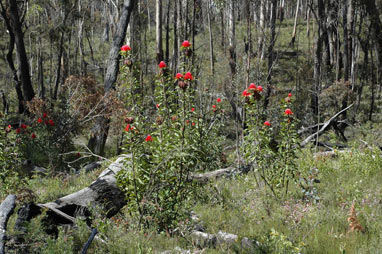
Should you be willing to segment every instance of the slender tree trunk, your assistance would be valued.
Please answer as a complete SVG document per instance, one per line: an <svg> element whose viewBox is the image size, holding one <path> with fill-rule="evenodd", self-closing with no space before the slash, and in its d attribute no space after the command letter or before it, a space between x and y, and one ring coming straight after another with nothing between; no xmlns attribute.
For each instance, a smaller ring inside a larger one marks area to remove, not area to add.
<svg viewBox="0 0 382 254"><path fill-rule="evenodd" d="M315 51L314 58L314 83L312 89L311 107L314 114L318 116L318 111L319 107L318 103L318 99L321 87L321 76L322 56L322 52L323 38L322 34L324 33L322 23L325 22L324 17L324 5L323 0L318 0L318 21L317 19L318 27L318 31L316 41Z"/></svg>
<svg viewBox="0 0 382 254"><path fill-rule="evenodd" d="M208 7L207 14L209 30L210 48L210 63L212 75L214 81L215 67L214 52L213 41L213 37L211 23L211 18L210 14L211 10L211 0L208 0Z"/></svg>
<svg viewBox="0 0 382 254"><path fill-rule="evenodd" d="M107 68L104 84L104 89L106 93L115 88L115 84L119 71L120 48L123 44L126 34L127 27L129 23L131 14L137 3L137 0L125 0L123 6L119 21L117 26L117 30L114 37L109 53ZM94 153L99 154L103 154L106 141L108 135L109 125L110 123L108 119L104 117L99 117L96 121L96 123L91 132L92 135L89 141L88 146Z"/></svg>
<svg viewBox="0 0 382 254"><path fill-rule="evenodd" d="M54 92L52 100L57 100L58 91L61 78L61 69L62 65L61 63L63 52L64 37L65 33L64 31L61 31L61 34L59 48L59 53L57 57L57 70L55 84Z"/></svg>
<svg viewBox="0 0 382 254"><path fill-rule="evenodd" d="M230 61L231 79L233 79L236 73L236 41L235 36L236 38L235 18L235 2L234 0L230 0L229 2L228 13L228 20L229 34L228 39L229 45Z"/></svg>
<svg viewBox="0 0 382 254"><path fill-rule="evenodd" d="M22 26L19 15L19 11L16 0L9 0L9 15L11 27L13 32L15 36L15 41L17 54L16 54L18 61L19 80L21 81L24 99L25 101L29 101L33 99L35 95L32 85L30 75L30 70L24 42L24 34L22 30Z"/></svg>
<svg viewBox="0 0 382 254"><path fill-rule="evenodd" d="M158 63L163 60L163 51L162 32L162 0L156 0L156 55L157 63Z"/></svg>
<svg viewBox="0 0 382 254"><path fill-rule="evenodd" d="M260 5L260 19L259 28L260 32L258 42L258 55L262 61L262 59L264 59L265 52L264 48L265 38L264 40L265 30L265 24L266 14L267 10L266 5L267 0L261 0Z"/></svg>
<svg viewBox="0 0 382 254"><path fill-rule="evenodd" d="M178 70L178 59L179 53L178 55L179 50L178 41L178 35L177 30L178 32L178 1L176 0L174 2L174 7L173 26L173 37L174 35L173 42L173 48L172 67L175 74Z"/></svg>
<svg viewBox="0 0 382 254"><path fill-rule="evenodd" d="M271 34L270 41L268 48L268 67L267 84L265 97L264 102L264 108L266 109L269 103L269 99L270 99L272 84L271 86L272 78L272 72L274 60L274 55L273 51L275 43L276 37L276 13L277 7L276 9L277 4L277 0L272 0L271 3L271 9L270 30Z"/></svg>
<svg viewBox="0 0 382 254"><path fill-rule="evenodd" d="M169 61L169 54L170 48L169 50L170 44L169 45L170 35L170 16L171 2L173 1L168 0L167 3L167 8L166 23L165 27L166 31L165 46L166 50L165 51L165 62L168 63Z"/></svg>
<svg viewBox="0 0 382 254"><path fill-rule="evenodd" d="M300 0L297 0L296 10L295 14L294 23L292 35L292 39L291 40L290 45L294 46L296 35L297 21L298 17L299 7Z"/></svg>

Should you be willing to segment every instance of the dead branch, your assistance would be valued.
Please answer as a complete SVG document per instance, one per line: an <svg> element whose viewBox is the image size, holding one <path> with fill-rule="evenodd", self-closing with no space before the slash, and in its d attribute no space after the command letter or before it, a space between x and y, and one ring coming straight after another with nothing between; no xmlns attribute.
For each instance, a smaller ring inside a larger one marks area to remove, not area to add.
<svg viewBox="0 0 382 254"><path fill-rule="evenodd" d="M309 142L313 139L319 136L325 131L327 130L327 129L331 124L333 120L334 120L340 115L347 110L351 108L354 104L351 104L351 105L340 111L333 116L327 121L324 124L319 131L309 136L303 141L300 144L301 147L303 147Z"/></svg>

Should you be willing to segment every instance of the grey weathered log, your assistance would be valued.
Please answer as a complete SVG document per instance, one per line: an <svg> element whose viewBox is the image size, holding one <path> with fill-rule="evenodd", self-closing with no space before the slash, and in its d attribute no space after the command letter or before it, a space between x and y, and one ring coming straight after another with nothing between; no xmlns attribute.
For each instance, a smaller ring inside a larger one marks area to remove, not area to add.
<svg viewBox="0 0 382 254"><path fill-rule="evenodd" d="M0 254L4 254L5 252L5 248L6 230L8 221L14 210L15 206L16 196L14 195L8 195L5 200L1 203L0 208Z"/></svg>
<svg viewBox="0 0 382 254"><path fill-rule="evenodd" d="M124 160L132 155L122 155L99 175L99 176L90 186L76 192L60 198L55 201L42 204L38 204L38 206L49 209L55 213L71 222L75 222L75 217L78 212L88 211L88 208L101 207L108 218L114 215L126 204L123 192L116 186L116 176L118 172L124 168Z"/></svg>
<svg viewBox="0 0 382 254"><path fill-rule="evenodd" d="M221 245L226 245L231 246L236 243L239 243L239 239L238 235L228 233L221 231L220 231L216 234L211 234L194 230L194 231L191 232L191 236L193 244L201 248L205 248L207 247L214 248ZM259 242L244 237L240 242L240 245L242 249L250 250L254 250L259 248L260 244Z"/></svg>
<svg viewBox="0 0 382 254"><path fill-rule="evenodd" d="M333 120L334 120L340 115L344 112L349 109L354 105L352 103L351 105L340 111L333 116L327 121L324 124L320 129L320 130L313 134L309 136L303 141L300 144L301 147L303 147L309 142L313 139L320 135L329 127Z"/></svg>
<svg viewBox="0 0 382 254"><path fill-rule="evenodd" d="M193 179L199 182L204 183L209 181L210 180L221 178L221 177L230 175L231 173L235 171L235 168L231 167L226 168L220 169L214 171L203 173L193 175L192 178Z"/></svg>

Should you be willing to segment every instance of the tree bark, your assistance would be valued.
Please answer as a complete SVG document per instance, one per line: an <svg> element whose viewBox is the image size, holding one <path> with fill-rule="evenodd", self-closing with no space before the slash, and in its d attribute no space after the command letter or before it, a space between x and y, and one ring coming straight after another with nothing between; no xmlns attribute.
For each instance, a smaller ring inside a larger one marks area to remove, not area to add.
<svg viewBox="0 0 382 254"><path fill-rule="evenodd" d="M268 48L268 67L267 84L264 102L264 109L266 109L269 103L270 95L271 95L271 91L272 85L271 87L272 77L272 72L274 60L274 56L273 51L275 43L276 37L276 20L277 0L272 0L271 3L271 11L270 28L271 36Z"/></svg>
<svg viewBox="0 0 382 254"><path fill-rule="evenodd" d="M159 62L163 60L163 51L162 32L162 0L156 0L156 57L158 65L159 63Z"/></svg>
<svg viewBox="0 0 382 254"><path fill-rule="evenodd" d="M114 36L112 45L110 49L107 64L107 69L104 84L104 89L106 93L115 88L115 84L119 71L119 62L120 56L119 54L120 48L123 44L126 34L127 27L130 20L131 14L137 3L137 0L125 0L123 6L123 7L115 36ZM109 125L109 120L103 117L99 117L96 122L95 126L93 127L92 134L91 138L89 140L88 147L96 154L103 154L106 141L108 135Z"/></svg>
<svg viewBox="0 0 382 254"><path fill-rule="evenodd" d="M17 54L19 78L22 88L24 101L29 101L33 99L35 95L32 85L29 71L30 71L29 65L24 42L24 34L22 30L22 25L20 21L18 5L16 0L9 0L9 16L10 24L13 33L15 37L15 41Z"/></svg>
<svg viewBox="0 0 382 254"><path fill-rule="evenodd" d="M208 0L208 8L207 12L208 24L209 30L210 48L210 63L212 75L213 77L215 73L214 56L213 38L211 23L211 0Z"/></svg>

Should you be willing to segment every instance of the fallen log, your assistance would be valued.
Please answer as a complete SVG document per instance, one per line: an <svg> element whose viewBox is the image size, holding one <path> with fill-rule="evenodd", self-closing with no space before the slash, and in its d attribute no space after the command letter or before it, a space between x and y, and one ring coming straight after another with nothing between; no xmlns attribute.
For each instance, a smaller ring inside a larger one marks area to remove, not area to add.
<svg viewBox="0 0 382 254"><path fill-rule="evenodd" d="M117 213L126 203L124 193L116 186L116 176L119 171L124 168L124 161L131 155L122 155L114 162L107 167L90 186L76 192L60 198L55 201L42 204L26 204L21 207L18 212L18 217L16 221L16 230L25 231L24 225L37 215L41 214L42 210L41 208L47 208L47 224L51 224L55 225L60 224L71 224L75 223L75 219L78 215L82 216L89 217L90 213L90 208L99 207L104 213L107 218L111 217ZM46 230L52 233L57 233L55 226L49 225L53 227Z"/></svg>
<svg viewBox="0 0 382 254"><path fill-rule="evenodd" d="M254 252L255 250L260 248L260 243L254 240L251 240L246 237L242 238L241 241L238 235L228 233L220 231L215 234L211 234L194 230L191 233L192 243L200 248L215 248L221 245L226 245L231 246L236 243L240 243L241 249L249 251Z"/></svg>
<svg viewBox="0 0 382 254"><path fill-rule="evenodd" d="M204 173L196 174L191 176L192 179L198 182L205 183L212 179L216 179L220 178L224 176L228 176L229 175L235 171L235 168L231 167L227 167L229 168L220 169L213 171Z"/></svg>
<svg viewBox="0 0 382 254"><path fill-rule="evenodd" d="M1 203L0 208L0 254L4 254L5 252L5 247L6 231L7 225L9 218L12 214L15 207L16 196L14 195L8 195L5 200Z"/></svg>
<svg viewBox="0 0 382 254"><path fill-rule="evenodd" d="M37 205L41 207L49 209L58 215L73 223L77 214L86 215L88 212L90 207L100 207L105 213L106 217L111 217L117 213L126 203L124 193L116 186L116 176L119 171L124 168L123 164L126 158L130 157L132 155L122 155L99 175L99 177L88 187L76 192L60 198L55 201Z"/></svg>
<svg viewBox="0 0 382 254"><path fill-rule="evenodd" d="M313 139L319 136L331 125L332 121L333 121L340 115L344 112L349 109L354 105L352 103L351 105L344 109L343 109L330 118L329 120L324 123L324 124L320 129L320 130L313 134L309 136L303 141L300 144L301 147L303 147L309 142Z"/></svg>

